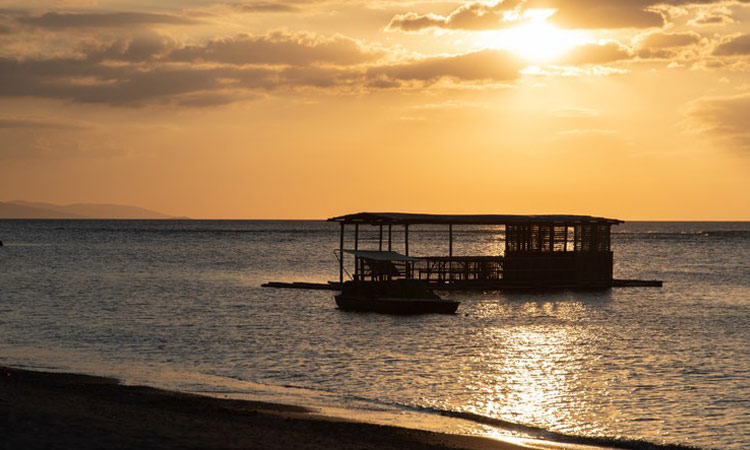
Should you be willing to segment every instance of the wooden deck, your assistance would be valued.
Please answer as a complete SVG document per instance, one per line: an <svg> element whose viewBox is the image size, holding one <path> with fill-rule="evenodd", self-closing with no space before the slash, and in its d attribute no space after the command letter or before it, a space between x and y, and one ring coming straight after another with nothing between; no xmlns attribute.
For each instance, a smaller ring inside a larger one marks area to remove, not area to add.
<svg viewBox="0 0 750 450"><path fill-rule="evenodd" d="M601 289L632 287L662 287L663 282L659 280L615 279L610 283L572 284L552 284L543 286L504 282L500 280L476 282L472 281L447 283L427 282L430 288L436 290L481 291L514 290L534 290ZM341 284L337 282L320 283L302 282L268 282L260 286L267 288L295 289L341 291Z"/></svg>

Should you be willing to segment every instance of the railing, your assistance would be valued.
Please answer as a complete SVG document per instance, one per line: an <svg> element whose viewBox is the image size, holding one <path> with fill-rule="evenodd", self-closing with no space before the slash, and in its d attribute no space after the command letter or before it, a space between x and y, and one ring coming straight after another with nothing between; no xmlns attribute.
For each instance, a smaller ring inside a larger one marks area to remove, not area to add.
<svg viewBox="0 0 750 450"><path fill-rule="evenodd" d="M465 257L429 257L423 258L414 264L413 277L424 281L442 283L450 283L456 281L482 281L499 280L503 278L503 266L504 258L495 256L467 256Z"/></svg>
<svg viewBox="0 0 750 450"><path fill-rule="evenodd" d="M465 256L460 257L422 257L417 260L407 262L403 261L374 261L356 257L357 273L354 279L379 281L403 279L417 279L433 283L449 283L457 281L484 281L499 280L503 278L503 257L489 256Z"/></svg>
<svg viewBox="0 0 750 450"><path fill-rule="evenodd" d="M433 285L443 285L456 284L467 285L528 284L535 285L590 283L612 281L612 252L563 253L515 252L507 256L484 256L422 257L409 260L375 260L356 257L356 263L358 268L354 277L357 280L386 281L391 280L412 279L421 280Z"/></svg>

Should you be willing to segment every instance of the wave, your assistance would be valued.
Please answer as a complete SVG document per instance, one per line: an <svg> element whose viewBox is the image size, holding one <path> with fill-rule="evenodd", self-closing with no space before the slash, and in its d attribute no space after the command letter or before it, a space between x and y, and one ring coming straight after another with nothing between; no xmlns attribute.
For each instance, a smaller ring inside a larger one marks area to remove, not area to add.
<svg viewBox="0 0 750 450"><path fill-rule="evenodd" d="M365 409L383 412L397 410L434 415L464 420L512 432L521 433L531 438L566 444L584 445L627 450L711 450L701 447L672 443L657 443L641 439L636 439L617 437L576 435L557 432L542 427L513 422L472 412L451 410L431 407L402 404L353 395L347 395L342 398L361 403L359 407L366 405ZM339 395L334 389L313 388L291 384L278 384L256 383L261 385L295 389L301 389L312 392ZM212 373L214 375L234 379L243 380L243 378L231 375Z"/></svg>
<svg viewBox="0 0 750 450"><path fill-rule="evenodd" d="M561 443L596 446L630 450L701 450L700 447L691 446L680 444L656 443L644 440L615 437L582 436L555 432L544 428L512 422L469 412L463 412L430 408L421 408L425 411L444 416L462 419L511 431L521 432L545 440Z"/></svg>

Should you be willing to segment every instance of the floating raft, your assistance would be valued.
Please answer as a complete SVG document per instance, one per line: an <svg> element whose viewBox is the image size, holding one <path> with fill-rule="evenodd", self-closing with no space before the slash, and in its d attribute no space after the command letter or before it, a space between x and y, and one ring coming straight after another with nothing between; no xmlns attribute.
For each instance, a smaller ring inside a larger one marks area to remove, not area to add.
<svg viewBox="0 0 750 450"><path fill-rule="evenodd" d="M261 287L270 288L295 289L318 290L322 290L337 291L341 290L341 283L322 283L300 282L268 282L261 285Z"/></svg>
<svg viewBox="0 0 750 450"><path fill-rule="evenodd" d="M430 284L428 288L438 290L486 291L498 290L561 289L605 289L615 287L662 287L664 283L660 280L615 279L609 284L594 284L583 286L570 284L570 285L565 284L542 286L532 286L521 284L499 283L474 283ZM320 283L304 282L267 282L260 286L267 288L295 289L341 291L341 284L337 282Z"/></svg>

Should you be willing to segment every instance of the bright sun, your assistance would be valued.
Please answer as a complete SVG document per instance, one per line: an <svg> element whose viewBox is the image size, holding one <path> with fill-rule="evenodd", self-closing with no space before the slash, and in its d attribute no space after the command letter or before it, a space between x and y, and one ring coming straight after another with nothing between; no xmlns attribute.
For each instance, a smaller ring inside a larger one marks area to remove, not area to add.
<svg viewBox="0 0 750 450"><path fill-rule="evenodd" d="M495 31L485 32L477 39L477 44L483 47L495 48L508 50L531 62L550 62L563 55L572 48L587 41L582 32L559 29L545 20L553 14L555 10L531 10L525 12L522 17L523 21L520 25L507 29Z"/></svg>

